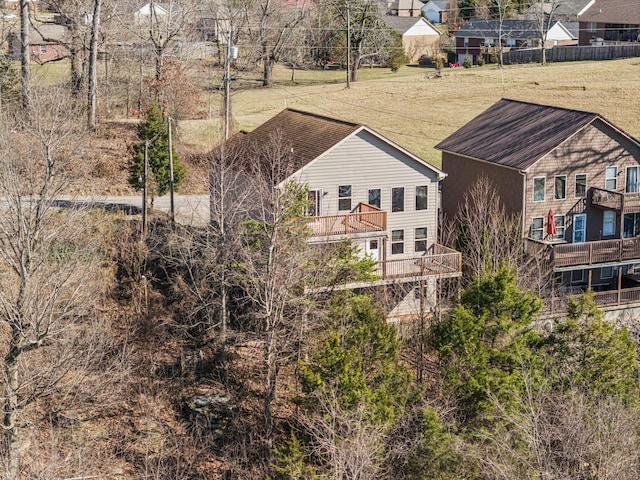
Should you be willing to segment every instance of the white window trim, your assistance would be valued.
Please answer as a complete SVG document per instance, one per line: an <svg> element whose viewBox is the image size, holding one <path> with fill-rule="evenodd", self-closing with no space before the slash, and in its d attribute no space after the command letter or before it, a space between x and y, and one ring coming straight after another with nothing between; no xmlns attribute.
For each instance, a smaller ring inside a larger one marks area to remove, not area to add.
<svg viewBox="0 0 640 480"><path fill-rule="evenodd" d="M532 191L532 201L536 203L540 203L545 201L546 197L546 176L539 176L533 178ZM535 186L537 178L538 179L544 179L543 198L540 200L536 200L535 197L536 190Z"/></svg>
<svg viewBox="0 0 640 480"><path fill-rule="evenodd" d="M588 177L587 173L585 173L579 172L581 173L576 173L574 177L574 198L585 198L587 193ZM581 196L576 195L577 180L577 176L579 176L580 175L584 175L585 179L585 195Z"/></svg>
<svg viewBox="0 0 640 480"><path fill-rule="evenodd" d="M606 190L610 190L607 188L607 182L608 180L612 180L615 182L615 186L613 190L611 191L617 191L618 187L617 183L618 181L618 166L616 165L612 165L605 167L605 183L604 187ZM611 178L607 177L607 170L610 168L615 168L615 177Z"/></svg>
<svg viewBox="0 0 640 480"><path fill-rule="evenodd" d="M553 195L554 201L559 201L566 200L567 196L567 175L557 175L555 176L554 177L554 193ZM556 198L556 180L559 178L564 178L564 196L560 198Z"/></svg>
<svg viewBox="0 0 640 480"><path fill-rule="evenodd" d="M610 266L606 267L601 267L601 270L600 275L601 279L609 279L613 278L614 274L614 268L613 266ZM605 275L604 273L605 269L610 269L610 275Z"/></svg>
<svg viewBox="0 0 640 480"><path fill-rule="evenodd" d="M544 217L533 217L531 221L531 225L530 232L531 238L536 239L535 235L534 237L534 228L533 228L535 219L539 219L540 221L541 227L535 231L539 231L541 233L540 236L539 240L543 240L544 238Z"/></svg>
<svg viewBox="0 0 640 480"><path fill-rule="evenodd" d="M557 233L554 236L554 238L560 240L564 240L566 237L566 215L554 215L554 223L556 226ZM556 218L563 218L562 234L559 232L556 220Z"/></svg>
<svg viewBox="0 0 640 480"><path fill-rule="evenodd" d="M603 212L603 222L602 235L605 236L615 235L615 230L616 224L615 219L616 215L614 211L608 210L607 210ZM612 230L609 234L605 230L605 225L609 225L609 222L605 222L605 216L609 216L612 215L612 220L610 223Z"/></svg>

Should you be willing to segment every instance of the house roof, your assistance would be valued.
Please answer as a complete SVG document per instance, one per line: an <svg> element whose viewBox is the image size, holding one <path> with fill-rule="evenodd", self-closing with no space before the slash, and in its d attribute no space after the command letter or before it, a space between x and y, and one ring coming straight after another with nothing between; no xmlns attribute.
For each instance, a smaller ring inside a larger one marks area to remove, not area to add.
<svg viewBox="0 0 640 480"><path fill-rule="evenodd" d="M405 33L410 29L419 23L423 23L429 26L434 30L434 34L440 34L440 32L429 22L423 17L406 17L391 15L383 15L383 20L387 26L394 29L401 35Z"/></svg>
<svg viewBox="0 0 640 480"><path fill-rule="evenodd" d="M577 18L581 22L611 23L630 24L640 24L640 2L634 1L624 2L620 0L596 0Z"/></svg>
<svg viewBox="0 0 640 480"><path fill-rule="evenodd" d="M521 170L525 170L582 128L598 119L606 121L596 113L586 112L507 99L502 99L434 147L437 149Z"/></svg>
<svg viewBox="0 0 640 480"><path fill-rule="evenodd" d="M575 21L576 16L593 0L563 0L556 3L554 11L554 17L557 18L560 16L565 17L572 17Z"/></svg>
<svg viewBox="0 0 640 480"><path fill-rule="evenodd" d="M455 32L455 37L493 38L498 38L500 29L500 21L496 19L486 19L472 18ZM537 25L535 21L529 20L506 19L502 21L502 35L504 38L519 39L528 39L535 38L539 35Z"/></svg>
<svg viewBox="0 0 640 480"><path fill-rule="evenodd" d="M56 24L43 24L36 27L30 26L29 32L31 45L60 44L69 41L69 37L68 30L65 26Z"/></svg>
<svg viewBox="0 0 640 480"><path fill-rule="evenodd" d="M293 168L300 169L332 148L350 136L360 131L365 130L420 163L429 167L440 177L445 177L444 173L432 165L409 152L362 124L353 123L298 110L287 108L265 122L249 133L242 133L230 138L234 142L242 142L250 147L255 146L266 145L272 140L274 135L282 135L293 154L294 160Z"/></svg>
<svg viewBox="0 0 640 480"><path fill-rule="evenodd" d="M441 11L446 10L448 7L449 0L430 0L426 2L425 1L425 5L430 4L435 6Z"/></svg>

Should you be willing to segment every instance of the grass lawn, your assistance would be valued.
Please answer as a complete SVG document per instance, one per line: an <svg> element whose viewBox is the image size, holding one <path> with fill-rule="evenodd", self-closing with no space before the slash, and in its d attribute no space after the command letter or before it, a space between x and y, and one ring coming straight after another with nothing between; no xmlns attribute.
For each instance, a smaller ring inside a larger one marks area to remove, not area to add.
<svg viewBox="0 0 640 480"><path fill-rule="evenodd" d="M441 78L429 78L434 69L405 67L394 73L387 69L364 69L359 72L359 80L346 89L346 71L296 71L292 82L290 69L277 68L274 74L274 86L270 88L241 89L233 92L231 105L234 130L251 130L286 107L299 109L367 125L407 149L436 165L440 166L440 152L433 149L434 145L501 98L509 98L599 113L632 136L640 138L640 103L636 97L640 87L640 58L607 61L562 63L546 65L515 65L500 69L493 65L470 68L445 69ZM219 122L214 119L206 122L207 129L198 126L198 121L185 123L184 140L196 149L219 138Z"/></svg>

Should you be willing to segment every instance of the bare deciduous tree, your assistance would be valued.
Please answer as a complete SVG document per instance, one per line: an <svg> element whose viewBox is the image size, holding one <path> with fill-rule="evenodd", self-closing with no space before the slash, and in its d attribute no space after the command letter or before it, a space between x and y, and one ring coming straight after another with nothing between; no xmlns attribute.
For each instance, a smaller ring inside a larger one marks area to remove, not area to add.
<svg viewBox="0 0 640 480"><path fill-rule="evenodd" d="M4 385L0 398L3 408L3 433L0 451L4 469L3 478L14 480L20 478L21 458L28 445L27 427L35 422L36 404L43 399L55 399L48 408L49 415L58 416L72 403L80 400L82 386L93 367L105 372L109 370L103 361L100 345L108 343L98 334L103 331L93 310L105 282L100 275L98 244L90 233L93 228L84 208L61 210L57 207L58 196L75 191L88 169L81 149L82 131L77 125L77 112L69 112L70 101L60 91L32 92L30 100L34 115L24 112L13 118L3 118L0 140L0 190L3 200L0 210L0 315L2 359L0 365Z"/></svg>

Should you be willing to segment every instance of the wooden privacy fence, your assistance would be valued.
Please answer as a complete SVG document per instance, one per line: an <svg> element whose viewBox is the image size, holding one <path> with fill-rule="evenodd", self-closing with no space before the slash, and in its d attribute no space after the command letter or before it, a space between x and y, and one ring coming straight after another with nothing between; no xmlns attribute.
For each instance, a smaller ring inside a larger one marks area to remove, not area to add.
<svg viewBox="0 0 640 480"><path fill-rule="evenodd" d="M640 57L640 44L634 43L635 44L619 45L577 46L557 46L546 50L546 62L562 62L617 59L622 58L627 58ZM513 64L536 63L541 63L541 51L539 48L531 49L512 50L503 53L503 61L505 65Z"/></svg>

